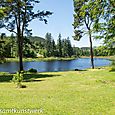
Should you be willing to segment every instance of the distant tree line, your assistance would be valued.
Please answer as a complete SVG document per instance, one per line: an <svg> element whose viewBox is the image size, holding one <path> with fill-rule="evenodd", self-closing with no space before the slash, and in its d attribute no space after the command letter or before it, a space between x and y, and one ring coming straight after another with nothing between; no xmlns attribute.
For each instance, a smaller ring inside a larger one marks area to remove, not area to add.
<svg viewBox="0 0 115 115"><path fill-rule="evenodd" d="M69 37L64 39L62 39L61 34L59 34L57 42L57 45L55 42L51 34L52 33L46 33L45 39L36 37L35 38L31 37L24 37L23 50L23 57L37 57L37 54L39 54L44 57L68 57L77 56L76 53L76 52L72 46ZM3 34L1 34L0 42L1 41L5 41L2 43L0 43L0 56L6 58L17 57L19 56L18 53L17 39L12 33L10 37L6 36L4 32ZM35 39L37 40L34 40Z"/></svg>
<svg viewBox="0 0 115 115"><path fill-rule="evenodd" d="M103 46L93 47L93 50L94 56L114 56L115 54L115 47L109 47L106 45L101 45ZM78 55L81 56L90 56L90 48L88 47L83 47L81 48L77 48Z"/></svg>

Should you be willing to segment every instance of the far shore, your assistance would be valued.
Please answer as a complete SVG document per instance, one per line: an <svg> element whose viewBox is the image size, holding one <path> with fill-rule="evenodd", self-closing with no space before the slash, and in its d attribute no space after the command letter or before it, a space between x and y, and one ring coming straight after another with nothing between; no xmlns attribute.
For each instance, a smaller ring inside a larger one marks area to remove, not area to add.
<svg viewBox="0 0 115 115"><path fill-rule="evenodd" d="M49 61L60 60L64 61L73 60L77 58L77 57L66 58L52 57L45 58L41 58L37 57L39 58L23 58L24 63L25 62L30 61ZM18 62L20 60L17 58L6 58L6 62Z"/></svg>
<svg viewBox="0 0 115 115"><path fill-rule="evenodd" d="M108 59L112 61L115 61L115 56L94 56L94 58L104 58ZM82 56L79 58L90 58L90 56Z"/></svg>
<svg viewBox="0 0 115 115"><path fill-rule="evenodd" d="M35 58L23 58L24 63L25 62L32 61L55 61L56 60L61 61L59 60L64 61L74 60L78 58L90 58L90 56L82 56L80 57L74 57L66 58L52 57L45 58L41 57ZM112 61L115 61L115 56L94 56L94 58L104 58L108 59ZM5 58L5 62L17 62L20 60L17 58Z"/></svg>

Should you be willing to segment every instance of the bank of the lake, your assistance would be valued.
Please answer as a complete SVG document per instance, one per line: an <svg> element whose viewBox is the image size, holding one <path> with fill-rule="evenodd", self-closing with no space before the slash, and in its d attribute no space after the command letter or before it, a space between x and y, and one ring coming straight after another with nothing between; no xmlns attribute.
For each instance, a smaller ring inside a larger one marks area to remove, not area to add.
<svg viewBox="0 0 115 115"><path fill-rule="evenodd" d="M112 61L115 61L115 56L94 56L94 58L99 58L108 59ZM81 58L91 58L88 56L81 56Z"/></svg>
<svg viewBox="0 0 115 115"><path fill-rule="evenodd" d="M41 57L37 58L23 58L24 63L25 62L30 61L52 61L59 60L57 61L62 60L62 61L65 60L63 61L73 60L79 58L91 58L87 56L80 56L82 57L78 57L64 58L54 57L42 58L44 57L40 58ZM94 56L94 58L101 58L108 59L112 61L115 61L115 56ZM19 60L19 58L5 58L6 60L6 62L18 62Z"/></svg>
<svg viewBox="0 0 115 115"><path fill-rule="evenodd" d="M65 60L63 61L73 60L77 58L78 57L65 58L53 57L49 57L47 58L23 58L24 63L25 62L30 61L52 61L59 60L57 61L62 60L62 61ZM18 62L19 60L19 58L6 58L6 62Z"/></svg>
<svg viewBox="0 0 115 115"><path fill-rule="evenodd" d="M100 69L87 69L87 71L79 71L57 72L40 73L36 74L29 74L25 76L25 82L21 83L27 86L27 88L21 89L17 89L15 84L14 84L9 80L13 79L11 74L0 73L0 109L14 109L18 110L27 109L33 110L34 109L38 109L38 113L33 113L36 115L42 114L45 115L58 115L56 114L63 115L85 115L83 114L90 115L114 115L115 111L115 80L115 72L110 72L108 67L103 67ZM11 115L15 115L17 113L11 113ZM26 113L24 114L28 115L31 113Z"/></svg>

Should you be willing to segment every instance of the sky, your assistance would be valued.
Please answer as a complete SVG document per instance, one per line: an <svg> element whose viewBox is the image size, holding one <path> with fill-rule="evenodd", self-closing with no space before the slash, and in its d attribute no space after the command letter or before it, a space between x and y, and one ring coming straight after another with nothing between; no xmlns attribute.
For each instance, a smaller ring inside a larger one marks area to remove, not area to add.
<svg viewBox="0 0 115 115"><path fill-rule="evenodd" d="M48 20L48 24L43 23L45 22L40 22L39 20L35 20L31 22L29 28L33 29L32 30L33 36L39 36L44 38L46 33L48 32L51 33L54 40L57 41L59 33L62 35L62 38L66 38L69 37L71 41L73 46L80 47L89 47L89 43L88 36L84 36L80 41L77 41L73 40L72 36L74 35L74 30L72 25L73 23L73 15L74 13L73 0L40 0L40 1L39 5L35 6L35 10L39 9L40 10L42 11L43 9L44 11L47 10L53 12L53 14L47 18ZM97 42L97 40L95 41L94 39L93 46L97 46L101 45L99 39ZM6 35L10 35L10 33L3 29L1 32L5 32L8 34Z"/></svg>

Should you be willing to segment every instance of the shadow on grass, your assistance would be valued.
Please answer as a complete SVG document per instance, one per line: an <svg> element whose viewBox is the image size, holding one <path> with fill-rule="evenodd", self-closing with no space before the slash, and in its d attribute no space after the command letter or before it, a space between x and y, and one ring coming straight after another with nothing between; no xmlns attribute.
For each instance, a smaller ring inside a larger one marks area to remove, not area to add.
<svg viewBox="0 0 115 115"><path fill-rule="evenodd" d="M45 78L50 77L61 76L59 75L53 75L45 74L41 74L37 73L39 74L35 74L31 73L33 74L24 74L24 80L22 81L27 82L40 82L45 80L36 80L39 78ZM9 75L0 75L0 82L10 82L12 80L13 76L12 74L7 74Z"/></svg>
<svg viewBox="0 0 115 115"><path fill-rule="evenodd" d="M78 69L73 70L76 71L88 71L84 69L85 70Z"/></svg>
<svg viewBox="0 0 115 115"><path fill-rule="evenodd" d="M56 75L42 74L25 74L24 77L24 82L40 82L45 80L37 80L38 78L42 78L53 77L58 76L60 75Z"/></svg>
<svg viewBox="0 0 115 115"><path fill-rule="evenodd" d="M12 80L13 76L14 75L0 75L0 82L8 82Z"/></svg>

